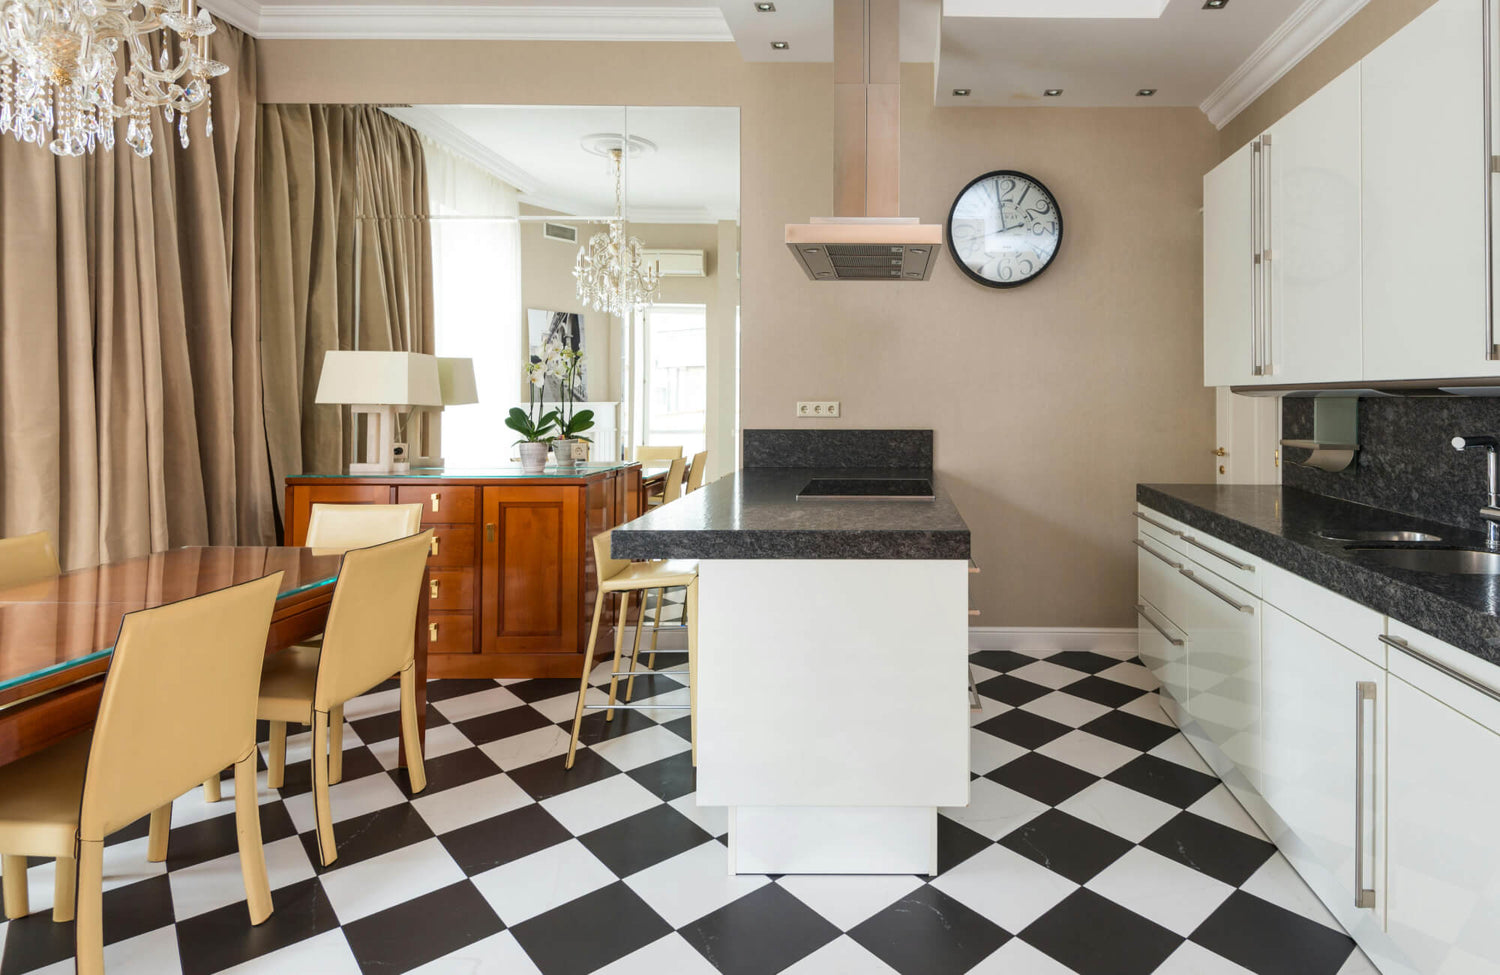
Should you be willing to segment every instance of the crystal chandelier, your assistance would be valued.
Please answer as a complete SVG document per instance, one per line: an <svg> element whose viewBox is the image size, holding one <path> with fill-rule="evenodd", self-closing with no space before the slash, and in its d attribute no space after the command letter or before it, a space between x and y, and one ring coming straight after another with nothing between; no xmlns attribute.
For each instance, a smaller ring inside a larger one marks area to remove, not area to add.
<svg viewBox="0 0 1500 975"><path fill-rule="evenodd" d="M207 57L207 38L216 29L206 9L193 14L193 0L0 0L0 132L47 148L61 157L113 148L115 120L126 119L126 143L141 157L152 153L151 110L159 108L168 125L176 118L181 145L188 146L187 113L210 104L209 78L224 74L228 67ZM115 91L124 58L124 104L116 104ZM205 134L212 135L211 117L205 121ZM153 59L153 43L160 49Z"/></svg>
<svg viewBox="0 0 1500 975"><path fill-rule="evenodd" d="M657 266L646 263L643 243L639 238L627 235L623 212L622 181L622 148L611 148L609 152L614 166L616 207L607 231L595 234L579 252L573 273L577 281L578 296L586 306L612 316L625 317L631 310L648 308L657 298L659 272Z"/></svg>

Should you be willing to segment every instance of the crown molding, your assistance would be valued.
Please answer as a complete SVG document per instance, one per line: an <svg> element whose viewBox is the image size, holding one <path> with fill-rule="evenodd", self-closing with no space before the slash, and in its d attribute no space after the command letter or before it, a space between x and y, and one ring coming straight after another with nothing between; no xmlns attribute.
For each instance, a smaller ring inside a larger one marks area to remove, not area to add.
<svg viewBox="0 0 1500 975"><path fill-rule="evenodd" d="M1306 0L1279 28L1201 104L1200 108L1214 125L1221 129L1330 36L1364 6L1369 0Z"/></svg>
<svg viewBox="0 0 1500 975"><path fill-rule="evenodd" d="M514 188L522 196L534 192L541 183L535 176L475 139L459 127L420 108L405 106L390 106L382 110L430 139L462 157Z"/></svg>
<svg viewBox="0 0 1500 975"><path fill-rule="evenodd" d="M324 4L262 4L255 0L205 0L204 5L227 21L261 39L455 39L551 41L730 42L734 39L718 7L587 6L501 6L485 4L396 4L374 3Z"/></svg>

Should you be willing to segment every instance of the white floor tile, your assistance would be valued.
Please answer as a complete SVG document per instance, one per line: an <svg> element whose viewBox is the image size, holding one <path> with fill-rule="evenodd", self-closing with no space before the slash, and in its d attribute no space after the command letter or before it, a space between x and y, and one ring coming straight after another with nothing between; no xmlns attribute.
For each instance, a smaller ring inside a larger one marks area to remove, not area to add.
<svg viewBox="0 0 1500 975"><path fill-rule="evenodd" d="M516 941L511 931L505 931L474 943L410 971L407 975L541 975L540 971Z"/></svg>
<svg viewBox="0 0 1500 975"><path fill-rule="evenodd" d="M449 724L428 727L423 750L424 759L429 760L448 754L472 747L472 743L457 728ZM367 745L368 749L384 769L389 770L396 768L399 763L399 750L401 746L401 738L397 736Z"/></svg>
<svg viewBox="0 0 1500 975"><path fill-rule="evenodd" d="M971 709L969 713L971 726L982 722L1011 710L1012 706L988 697L980 696L981 707L977 710Z"/></svg>
<svg viewBox="0 0 1500 975"><path fill-rule="evenodd" d="M920 879L909 875L857 876L830 875L783 876L778 883L844 931L848 931L923 885Z"/></svg>
<svg viewBox="0 0 1500 975"><path fill-rule="evenodd" d="M1356 948L1340 970L1339 975L1380 975L1378 970L1362 950Z"/></svg>
<svg viewBox="0 0 1500 975"><path fill-rule="evenodd" d="M997 845L984 850L933 880L932 886L953 897L1010 932L1019 932L1074 891L1078 885L1005 847Z"/></svg>
<svg viewBox="0 0 1500 975"><path fill-rule="evenodd" d="M523 700L504 687L497 686L489 689L433 703L432 706L451 722L458 722L471 718L491 714L521 705Z"/></svg>
<svg viewBox="0 0 1500 975"><path fill-rule="evenodd" d="M576 839L547 848L531 855L474 876L473 883L506 925L510 927L616 881L615 875Z"/></svg>
<svg viewBox="0 0 1500 975"><path fill-rule="evenodd" d="M1206 763L1184 735L1179 734L1168 739L1149 751L1148 754L1164 759L1207 774L1213 774Z"/></svg>
<svg viewBox="0 0 1500 975"><path fill-rule="evenodd" d="M782 975L887 975L896 971L848 936L842 936L783 970Z"/></svg>
<svg viewBox="0 0 1500 975"><path fill-rule="evenodd" d="M1188 940L1184 943L1156 969L1153 975L1254 975L1250 971Z"/></svg>
<svg viewBox="0 0 1500 975"><path fill-rule="evenodd" d="M346 721L352 721L398 711L400 703L400 693L398 687L388 690L366 694L345 703L344 712Z"/></svg>
<svg viewBox="0 0 1500 975"><path fill-rule="evenodd" d="M983 775L1026 754L1026 748L991 734L976 730L970 733L970 767L973 772Z"/></svg>
<svg viewBox="0 0 1500 975"><path fill-rule="evenodd" d="M626 775L619 774L541 801L542 807L574 835L579 836L648 809L661 803L661 799Z"/></svg>
<svg viewBox="0 0 1500 975"><path fill-rule="evenodd" d="M531 703L531 707L540 712L552 722L571 722L576 714L577 695L575 691L567 694ZM591 687L586 698L586 704L606 704L608 700L607 692Z"/></svg>
<svg viewBox="0 0 1500 975"><path fill-rule="evenodd" d="M1259 838L1265 838L1264 833L1245 809L1234 797L1227 787L1221 783L1195 803L1188 807L1188 811Z"/></svg>
<svg viewBox="0 0 1500 975"><path fill-rule="evenodd" d="M730 875L727 869L727 849L718 841L709 841L627 878L625 883L671 925L679 929L764 885L768 879L758 875Z"/></svg>
<svg viewBox="0 0 1500 975"><path fill-rule="evenodd" d="M660 725L653 725L642 730L604 741L592 746L592 750L601 755L615 767L628 771L690 750L691 743Z"/></svg>
<svg viewBox="0 0 1500 975"><path fill-rule="evenodd" d="M330 815L335 823L403 803L406 798L394 781L383 772L343 781L330 787ZM285 798L284 803L288 814L299 832L307 832L316 828L316 816L312 791Z"/></svg>
<svg viewBox="0 0 1500 975"><path fill-rule="evenodd" d="M982 778L970 782L970 801L967 807L949 807L940 809L940 813L992 840L997 840L1044 812L1048 808L1045 804L991 780Z"/></svg>
<svg viewBox="0 0 1500 975"><path fill-rule="evenodd" d="M967 975L1077 975L1071 969L1018 938L1013 938L970 971Z"/></svg>
<svg viewBox="0 0 1500 975"><path fill-rule="evenodd" d="M598 970L596 975L716 975L718 970L684 939L674 932Z"/></svg>
<svg viewBox="0 0 1500 975"><path fill-rule="evenodd" d="M503 769L517 769L565 753L570 743L570 730L554 725L544 727L479 746L481 751Z"/></svg>
<svg viewBox="0 0 1500 975"><path fill-rule="evenodd" d="M1070 726L1076 728L1108 713L1111 709L1104 705L1059 691L1048 694L1022 705L1022 709Z"/></svg>
<svg viewBox="0 0 1500 975"><path fill-rule="evenodd" d="M239 855L237 853L169 872L168 878L173 900L174 913L178 922L230 904L243 902L246 898ZM292 836L263 846L270 886L273 890L313 877L315 872L300 838Z"/></svg>
<svg viewBox="0 0 1500 975"><path fill-rule="evenodd" d="M1146 694L1120 706L1119 711L1139 716L1170 727L1177 727L1161 707L1159 695Z"/></svg>
<svg viewBox="0 0 1500 975"><path fill-rule="evenodd" d="M334 929L269 953L224 971L223 975L285 975L289 973L316 973L320 975L361 975L361 970L341 930Z"/></svg>
<svg viewBox="0 0 1500 975"><path fill-rule="evenodd" d="M166 927L104 946L104 968L111 975L129 975L134 972L143 975L177 975L182 971L175 930L171 927ZM64 960L31 972L30 975L75 975L75 960L70 957Z"/></svg>
<svg viewBox="0 0 1500 975"><path fill-rule="evenodd" d="M1339 928L1339 924L1317 896L1295 870L1282 853L1277 852L1240 887L1244 891L1328 927Z"/></svg>
<svg viewBox="0 0 1500 975"><path fill-rule="evenodd" d="M437 792L416 797L411 804L436 834L440 835L461 827L531 804L532 798L506 774L501 773Z"/></svg>
<svg viewBox="0 0 1500 975"><path fill-rule="evenodd" d="M463 872L447 853L438 839L433 838L357 863L322 874L321 883L341 923L345 924L463 880Z"/></svg>
<svg viewBox="0 0 1500 975"><path fill-rule="evenodd" d="M1235 891L1231 886L1142 847L1135 847L1087 883L1088 888L1184 937L1188 936Z"/></svg>
<svg viewBox="0 0 1500 975"><path fill-rule="evenodd" d="M1126 662L1122 662L1098 673L1099 677L1148 691L1155 690L1158 686L1158 682L1148 669L1143 665Z"/></svg>
<svg viewBox="0 0 1500 975"><path fill-rule="evenodd" d="M687 817L715 837L722 837L728 833L728 807L718 806L702 806L697 803L695 794L690 793L670 802L670 806Z"/></svg>
<svg viewBox="0 0 1500 975"><path fill-rule="evenodd" d="M1097 776L1105 776L1140 755L1138 751L1075 728L1076 729L1035 749L1038 753L1085 770Z"/></svg>
<svg viewBox="0 0 1500 975"><path fill-rule="evenodd" d="M973 679L976 684L981 683L994 677L999 676L1001 672L988 669L971 661L970 666L970 673Z"/></svg>
<svg viewBox="0 0 1500 975"><path fill-rule="evenodd" d="M1075 670L1041 660L1011 671L1011 675L1032 683L1055 689L1061 688L1083 679L1088 675Z"/></svg>
<svg viewBox="0 0 1500 975"><path fill-rule="evenodd" d="M1057 806L1060 810L1136 843L1140 842L1179 813L1176 807L1102 778Z"/></svg>

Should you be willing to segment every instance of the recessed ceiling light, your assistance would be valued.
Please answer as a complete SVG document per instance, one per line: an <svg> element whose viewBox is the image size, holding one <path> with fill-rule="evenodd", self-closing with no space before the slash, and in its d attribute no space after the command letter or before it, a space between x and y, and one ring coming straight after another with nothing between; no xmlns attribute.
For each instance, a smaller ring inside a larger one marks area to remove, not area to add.
<svg viewBox="0 0 1500 975"><path fill-rule="evenodd" d="M783 51L789 49L789 43L785 41L772 41L771 46L773 50Z"/></svg>
<svg viewBox="0 0 1500 975"><path fill-rule="evenodd" d="M756 11L762 13L775 12L776 8L774 3L770 2L756 2L754 5Z"/></svg>
<svg viewBox="0 0 1500 975"><path fill-rule="evenodd" d="M1157 89L1151 88L1141 88L1135 94L1139 97L1152 97L1157 93Z"/></svg>
<svg viewBox="0 0 1500 975"><path fill-rule="evenodd" d="M1227 6L1228 0L1204 0L1203 9L1212 10L1216 10L1223 9Z"/></svg>
<svg viewBox="0 0 1500 975"><path fill-rule="evenodd" d="M971 93L971 89L965 88L955 88L952 92L953 95L957 97L968 97Z"/></svg>
<svg viewBox="0 0 1500 975"><path fill-rule="evenodd" d="M1044 90L1044 96L1049 97L1060 97L1063 93L1063 89L1054 88Z"/></svg>

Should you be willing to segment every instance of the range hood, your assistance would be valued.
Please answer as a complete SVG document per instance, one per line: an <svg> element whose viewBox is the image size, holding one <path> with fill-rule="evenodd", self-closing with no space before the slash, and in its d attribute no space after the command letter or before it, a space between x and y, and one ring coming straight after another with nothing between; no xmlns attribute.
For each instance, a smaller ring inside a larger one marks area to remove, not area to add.
<svg viewBox="0 0 1500 975"><path fill-rule="evenodd" d="M787 224L784 241L809 278L816 281L915 281L929 278L942 245L943 227L900 216L900 97L899 0L834 0L835 160L835 217L814 218L807 224Z"/></svg>

